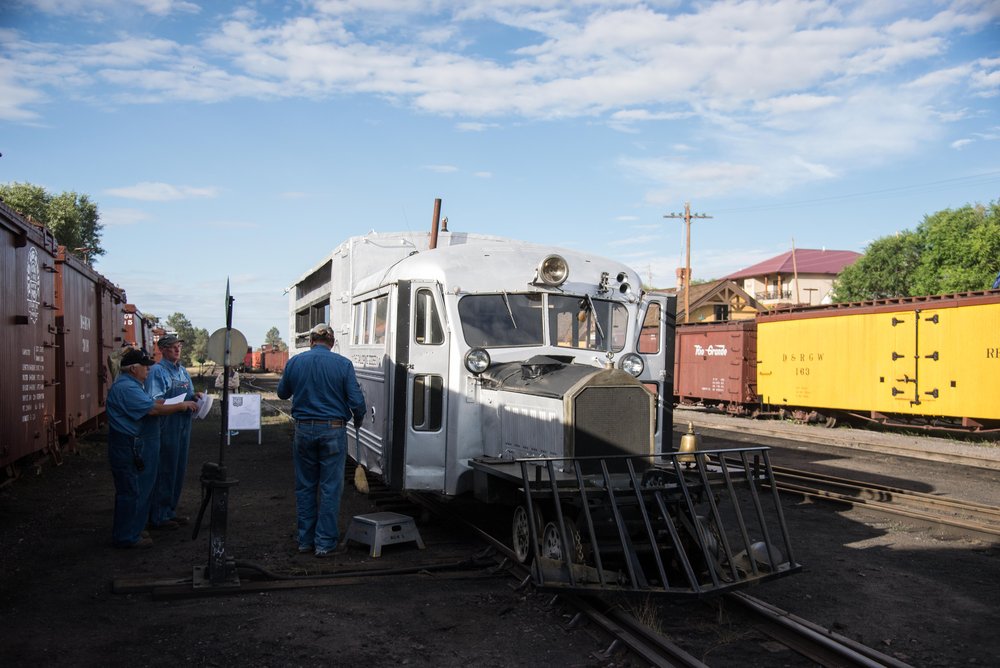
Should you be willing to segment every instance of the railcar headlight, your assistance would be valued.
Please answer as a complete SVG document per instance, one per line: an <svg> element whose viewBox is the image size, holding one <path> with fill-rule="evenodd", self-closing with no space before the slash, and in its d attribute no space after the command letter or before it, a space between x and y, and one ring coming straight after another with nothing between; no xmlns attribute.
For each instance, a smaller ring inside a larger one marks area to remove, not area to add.
<svg viewBox="0 0 1000 668"><path fill-rule="evenodd" d="M538 280L549 286L556 287L560 286L568 279L569 273L568 263L561 255L554 254L545 257L538 266L537 271Z"/></svg>
<svg viewBox="0 0 1000 668"><path fill-rule="evenodd" d="M644 363L641 357L634 353L628 353L621 358L619 364L620 368L634 377L641 375L644 369Z"/></svg>
<svg viewBox="0 0 1000 668"><path fill-rule="evenodd" d="M483 372L490 366L491 360L488 352L482 348L471 348L465 357L465 367L472 373L477 375Z"/></svg>

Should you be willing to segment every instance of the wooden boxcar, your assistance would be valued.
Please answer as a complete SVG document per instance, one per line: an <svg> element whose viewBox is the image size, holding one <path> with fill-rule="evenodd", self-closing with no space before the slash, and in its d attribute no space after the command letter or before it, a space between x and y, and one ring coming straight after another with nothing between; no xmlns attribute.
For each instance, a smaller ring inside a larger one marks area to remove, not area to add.
<svg viewBox="0 0 1000 668"><path fill-rule="evenodd" d="M758 390L765 404L845 411L862 418L890 423L894 416L916 417L930 426L954 426L974 429L1000 421L1000 291L908 298L812 308L758 317Z"/></svg>
<svg viewBox="0 0 1000 668"><path fill-rule="evenodd" d="M755 320L741 320L687 325L678 325L675 331L674 389L675 400L681 404L701 404L742 415L757 403L756 376L757 333Z"/></svg>
<svg viewBox="0 0 1000 668"><path fill-rule="evenodd" d="M0 387L0 467L4 472L0 479L12 477L12 464L35 453L47 452L59 456L54 422L56 399L56 347L55 268L58 249L56 241L50 232L29 222L0 201L0 228L3 238L0 247L0 264L2 331L0 338L0 369L5 380Z"/></svg>
<svg viewBox="0 0 1000 668"><path fill-rule="evenodd" d="M57 435L73 448L77 434L100 426L105 420L105 399L113 379L111 371L111 355L120 349L124 338L124 307L127 299L124 291L60 246L56 264L56 280L57 372L59 380L56 395Z"/></svg>

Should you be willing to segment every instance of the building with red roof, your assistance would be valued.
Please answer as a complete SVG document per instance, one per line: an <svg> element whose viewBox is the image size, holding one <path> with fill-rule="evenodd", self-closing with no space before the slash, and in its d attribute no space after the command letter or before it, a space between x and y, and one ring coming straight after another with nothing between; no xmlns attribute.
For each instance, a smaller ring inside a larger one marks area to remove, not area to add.
<svg viewBox="0 0 1000 668"><path fill-rule="evenodd" d="M794 249L723 277L742 286L745 291L763 305L771 308L781 305L794 305L801 304L812 305L830 303L833 282L842 271L857 260L862 254L852 251L817 249Z"/></svg>

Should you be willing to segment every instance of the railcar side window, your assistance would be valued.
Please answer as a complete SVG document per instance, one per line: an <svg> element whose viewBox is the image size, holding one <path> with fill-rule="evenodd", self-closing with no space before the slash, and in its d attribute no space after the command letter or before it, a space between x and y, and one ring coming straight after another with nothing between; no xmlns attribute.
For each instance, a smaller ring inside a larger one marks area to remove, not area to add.
<svg viewBox="0 0 1000 668"><path fill-rule="evenodd" d="M444 334L441 319L431 290L422 288L416 291L414 311L414 339L418 344L427 345L438 345L444 343Z"/></svg>
<svg viewBox="0 0 1000 668"><path fill-rule="evenodd" d="M648 307L640 330L637 348L638 352L642 354L654 354L659 352L659 344L661 339L660 332L660 304L656 302L651 302Z"/></svg>
<svg viewBox="0 0 1000 668"><path fill-rule="evenodd" d="M329 323L330 311L330 306L329 299L318 303L296 312L295 321L296 334L295 335L295 344L296 348L301 348L308 347L309 343L309 331L313 326L324 322Z"/></svg>
<svg viewBox="0 0 1000 668"><path fill-rule="evenodd" d="M412 428L416 431L436 431L441 430L443 410L443 380L441 376L428 374L414 375L413 382L412 403Z"/></svg>
<svg viewBox="0 0 1000 668"><path fill-rule="evenodd" d="M387 294L374 299L374 323L372 335L372 343L378 345L384 345L386 337L388 298Z"/></svg>
<svg viewBox="0 0 1000 668"><path fill-rule="evenodd" d="M464 337L468 345L481 347L494 346L514 346L539 345L543 343L542 295L534 293L528 294L502 293L501 294L473 295L463 297L459 302L458 306Z"/></svg>
<svg viewBox="0 0 1000 668"><path fill-rule="evenodd" d="M384 345L386 338L388 303L388 295L384 295L353 305L353 321L352 344L357 345Z"/></svg>

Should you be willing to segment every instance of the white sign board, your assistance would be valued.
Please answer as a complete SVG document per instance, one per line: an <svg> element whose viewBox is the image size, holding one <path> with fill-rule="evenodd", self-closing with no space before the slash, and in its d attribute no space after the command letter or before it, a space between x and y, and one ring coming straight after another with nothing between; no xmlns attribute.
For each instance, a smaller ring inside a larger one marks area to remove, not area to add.
<svg viewBox="0 0 1000 668"><path fill-rule="evenodd" d="M257 394L229 394L228 426L229 430L261 430L261 396Z"/></svg>

